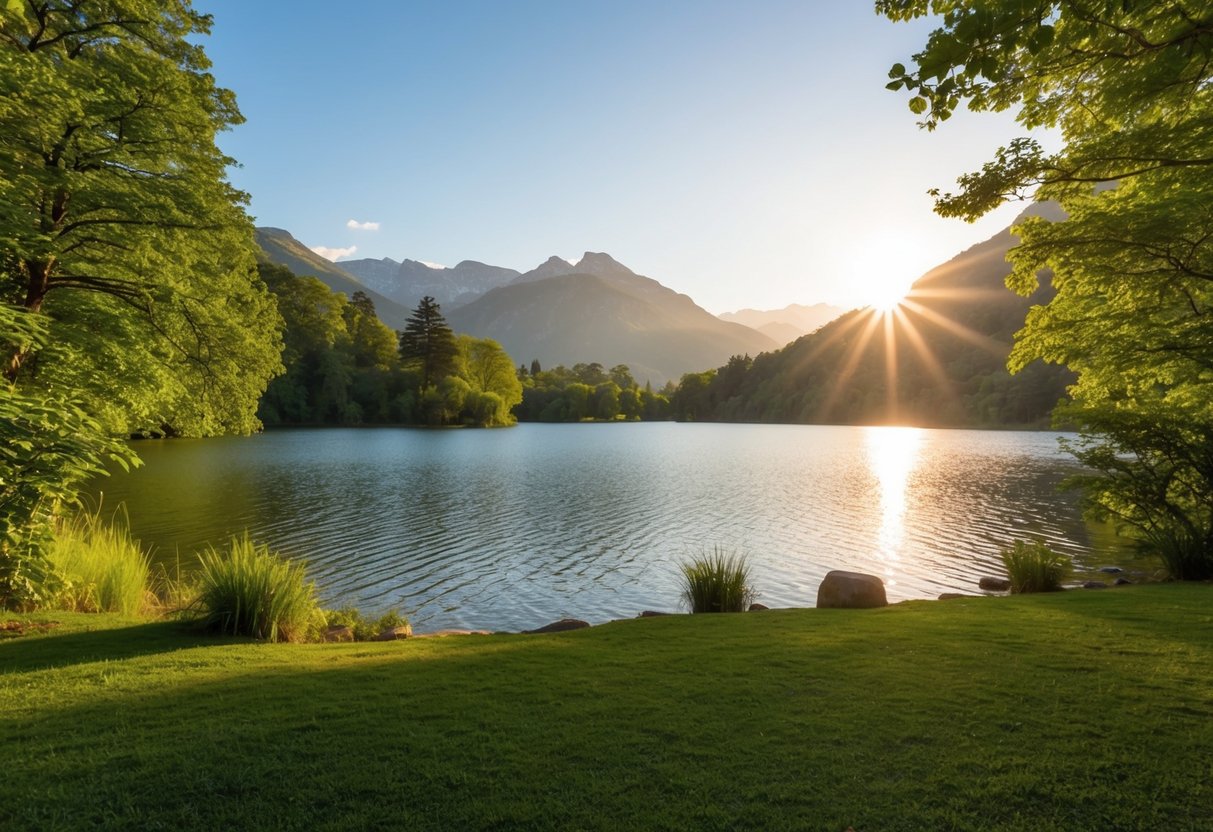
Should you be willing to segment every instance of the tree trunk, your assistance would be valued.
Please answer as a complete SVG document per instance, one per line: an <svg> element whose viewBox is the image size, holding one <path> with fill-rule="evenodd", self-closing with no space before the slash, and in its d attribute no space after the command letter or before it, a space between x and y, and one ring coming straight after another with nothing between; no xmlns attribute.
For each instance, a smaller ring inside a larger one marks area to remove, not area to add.
<svg viewBox="0 0 1213 832"><path fill-rule="evenodd" d="M55 264L53 256L44 261L28 262L24 264L28 277L25 296L22 306L32 314L40 311L49 287L49 278ZM30 354L30 350L25 345L14 344L5 366L4 376L11 383L15 382L23 364Z"/></svg>

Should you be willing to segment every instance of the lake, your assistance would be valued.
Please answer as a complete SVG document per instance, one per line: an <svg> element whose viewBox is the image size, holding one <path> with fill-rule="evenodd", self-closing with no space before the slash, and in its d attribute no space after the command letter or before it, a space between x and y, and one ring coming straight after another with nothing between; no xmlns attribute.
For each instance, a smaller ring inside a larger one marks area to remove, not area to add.
<svg viewBox="0 0 1213 832"><path fill-rule="evenodd" d="M289 557L304 559L328 606L350 603L369 611L400 608L420 631L451 627L522 630L570 615L596 623L679 606L678 561L717 547L748 554L760 601L772 607L813 605L821 578L831 569L864 570L884 577L890 601L935 597L944 591L975 592L979 576L1003 573L997 552L1014 539L1038 537L1073 558L1082 576L1108 564L1129 565L1129 555L1104 528L1083 523L1075 495L1059 493L1056 486L1077 465L1057 447L1058 434L865 427L651 423L528 425L503 430L337 429L278 430L252 437L138 442L143 468L99 481L106 511L125 503L133 531L162 563L188 565L194 550L244 530Z"/></svg>

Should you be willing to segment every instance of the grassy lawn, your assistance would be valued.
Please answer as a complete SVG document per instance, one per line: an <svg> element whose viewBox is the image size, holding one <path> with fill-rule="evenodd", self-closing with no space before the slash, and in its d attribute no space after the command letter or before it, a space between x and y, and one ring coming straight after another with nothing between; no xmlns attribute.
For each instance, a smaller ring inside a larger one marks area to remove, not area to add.
<svg viewBox="0 0 1213 832"><path fill-rule="evenodd" d="M634 620L564 634L445 638L381 644L273 645L200 637L177 625L101 616L45 614L33 620L61 622L54 630L0 641L0 829L811 829L880 832L902 829L1213 830L1213 585L1157 585L1041 596L908 603L873 611L812 610Z"/></svg>

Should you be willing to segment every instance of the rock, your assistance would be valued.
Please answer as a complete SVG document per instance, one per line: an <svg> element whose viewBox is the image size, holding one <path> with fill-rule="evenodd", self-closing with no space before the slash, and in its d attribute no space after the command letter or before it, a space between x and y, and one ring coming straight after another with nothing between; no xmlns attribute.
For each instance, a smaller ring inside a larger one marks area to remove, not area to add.
<svg viewBox="0 0 1213 832"><path fill-rule="evenodd" d="M1117 586L1132 585L1134 583L1131 580L1122 576L1117 578L1114 582L1114 585Z"/></svg>
<svg viewBox="0 0 1213 832"><path fill-rule="evenodd" d="M644 618L647 617L656 617L670 615L671 613L661 611L645 610L640 613L638 617Z"/></svg>
<svg viewBox="0 0 1213 832"><path fill-rule="evenodd" d="M874 575L838 570L827 573L819 588L816 603L817 608L869 608L887 606L887 600L884 585L881 579Z"/></svg>
<svg viewBox="0 0 1213 832"><path fill-rule="evenodd" d="M404 639L411 637L413 633L411 625L406 624L385 630L372 638L371 641L390 641Z"/></svg>
<svg viewBox="0 0 1213 832"><path fill-rule="evenodd" d="M353 627L348 626L336 626L328 629L324 635L323 642L351 642L355 639Z"/></svg>
<svg viewBox="0 0 1213 832"><path fill-rule="evenodd" d="M986 576L981 578L978 585L982 589L990 591L997 591L1002 592L1011 590L1011 583L1009 579Z"/></svg>
<svg viewBox="0 0 1213 832"><path fill-rule="evenodd" d="M770 609L769 607L763 604L755 602L750 605L748 611L752 612L757 611L765 611Z"/></svg>
<svg viewBox="0 0 1213 832"><path fill-rule="evenodd" d="M969 597L974 597L963 593L947 592L939 595L937 600L948 600Z"/></svg>
<svg viewBox="0 0 1213 832"><path fill-rule="evenodd" d="M585 628L590 626L587 622L577 619L565 618L536 629L522 631L523 633L530 634L534 634L560 632Z"/></svg>
<svg viewBox="0 0 1213 832"><path fill-rule="evenodd" d="M1100 589L1107 588L1107 584L1100 581L1087 581L1082 584L1082 588L1087 589Z"/></svg>
<svg viewBox="0 0 1213 832"><path fill-rule="evenodd" d="M1118 574L1124 571L1122 568L1114 566L1103 566L1098 571L1102 573L1109 574Z"/></svg>

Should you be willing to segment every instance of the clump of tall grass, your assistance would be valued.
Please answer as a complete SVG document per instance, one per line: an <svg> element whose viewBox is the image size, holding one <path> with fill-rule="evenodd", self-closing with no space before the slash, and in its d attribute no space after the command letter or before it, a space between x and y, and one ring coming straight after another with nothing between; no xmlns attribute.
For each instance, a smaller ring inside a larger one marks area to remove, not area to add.
<svg viewBox="0 0 1213 832"><path fill-rule="evenodd" d="M1168 576L1174 580L1207 580L1213 577L1213 542L1190 530L1176 527L1160 527L1149 532L1139 546L1145 552L1157 555L1162 561Z"/></svg>
<svg viewBox="0 0 1213 832"><path fill-rule="evenodd" d="M1040 540L1035 541L1017 541L1009 548L1002 551L1000 556L1007 570L1011 585L1011 593L1028 593L1057 591L1062 589L1062 582L1071 572L1072 564L1068 558L1052 550Z"/></svg>
<svg viewBox="0 0 1213 832"><path fill-rule="evenodd" d="M62 581L54 597L55 606L81 612L113 612L134 616L154 604L155 600L148 588L150 560L137 541L133 540L125 520L117 517L110 523L104 522L98 512L83 512L57 523L47 557Z"/></svg>
<svg viewBox="0 0 1213 832"><path fill-rule="evenodd" d="M200 554L197 578L197 604L204 614L204 628L227 634L251 636L272 641L301 641L307 638L318 616L318 608L315 585L305 580L305 566L290 562L269 551L268 546L253 543L246 532L242 537L233 537L227 549L220 550L210 547Z"/></svg>
<svg viewBox="0 0 1213 832"><path fill-rule="evenodd" d="M750 583L750 567L744 555L726 552L715 546L712 552L698 556L679 565L683 580L683 600L693 613L726 612L745 612L756 597Z"/></svg>

